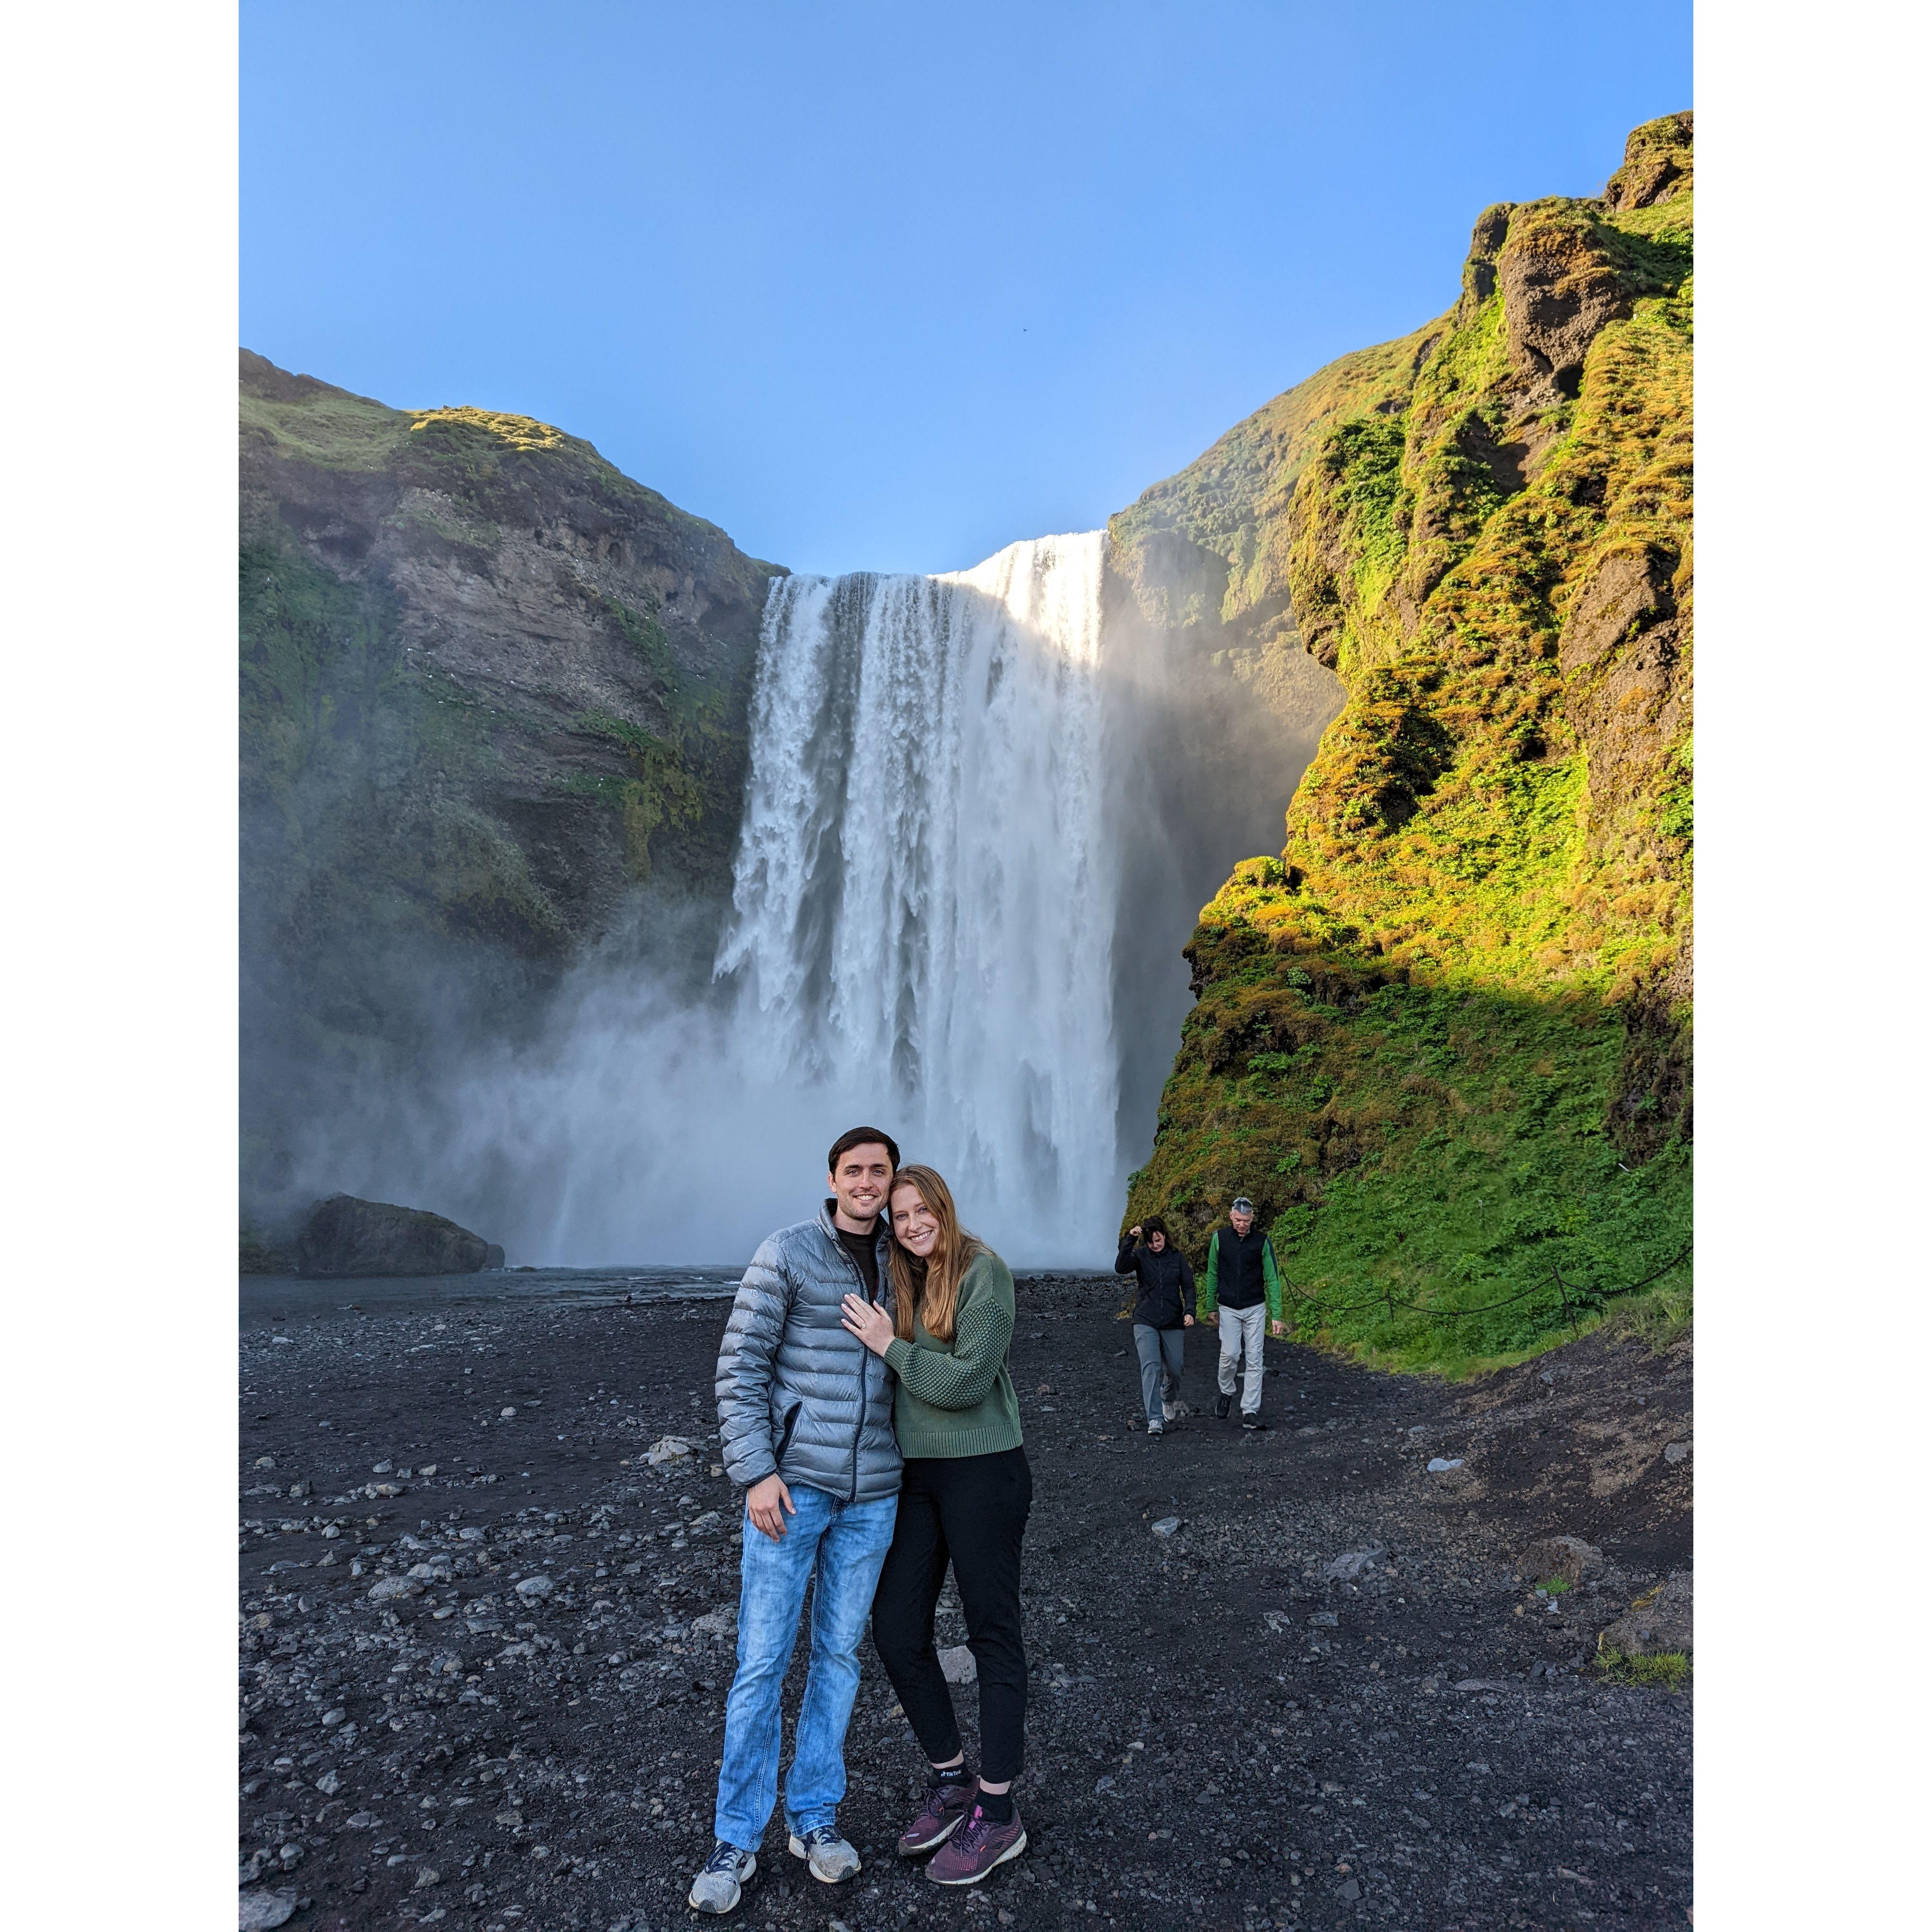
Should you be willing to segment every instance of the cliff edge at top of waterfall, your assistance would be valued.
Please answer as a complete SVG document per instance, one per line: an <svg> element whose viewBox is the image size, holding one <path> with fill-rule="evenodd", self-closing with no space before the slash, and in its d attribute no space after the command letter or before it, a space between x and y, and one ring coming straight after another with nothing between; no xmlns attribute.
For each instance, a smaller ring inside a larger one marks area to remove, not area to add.
<svg viewBox="0 0 1932 1932"><path fill-rule="evenodd" d="M1296 1324L1390 1365L1454 1369L1520 1355L1622 1309L1660 1331L1688 1318L1690 1134L1692 124L1687 112L1640 127L1601 196L1497 205L1477 220L1455 304L1415 334L1335 364L1267 406L1116 521L1123 549L1198 558L1206 621L1294 640L1339 674L1348 695L1290 806L1281 852L1245 862L1207 908L1187 950L1196 989L1148 1164L1132 1179L1126 1220L1163 1212L1198 1256L1234 1194L1254 1198L1292 1286Z"/></svg>

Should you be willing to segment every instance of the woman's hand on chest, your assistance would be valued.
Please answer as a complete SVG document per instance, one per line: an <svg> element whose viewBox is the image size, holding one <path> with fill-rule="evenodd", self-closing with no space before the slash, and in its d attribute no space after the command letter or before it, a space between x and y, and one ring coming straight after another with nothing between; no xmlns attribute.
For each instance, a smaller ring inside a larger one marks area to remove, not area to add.
<svg viewBox="0 0 1932 1932"><path fill-rule="evenodd" d="M896 1334L892 1318L884 1307L854 1294L847 1294L841 1306L842 1325L857 1338L867 1349L883 1358Z"/></svg>

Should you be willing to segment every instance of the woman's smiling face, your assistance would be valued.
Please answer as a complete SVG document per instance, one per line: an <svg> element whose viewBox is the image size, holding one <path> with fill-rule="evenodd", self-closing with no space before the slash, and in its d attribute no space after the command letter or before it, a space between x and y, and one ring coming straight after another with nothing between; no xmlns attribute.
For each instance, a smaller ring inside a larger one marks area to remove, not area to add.
<svg viewBox="0 0 1932 1932"><path fill-rule="evenodd" d="M1147 1246L1150 1252L1158 1253L1164 1250L1166 1244L1166 1238L1164 1233L1157 1231L1150 1234L1148 1238Z"/></svg>
<svg viewBox="0 0 1932 1932"><path fill-rule="evenodd" d="M891 1197L891 1213L893 1234L902 1246L922 1259L929 1257L940 1234L940 1224L916 1187L909 1186L895 1190Z"/></svg>

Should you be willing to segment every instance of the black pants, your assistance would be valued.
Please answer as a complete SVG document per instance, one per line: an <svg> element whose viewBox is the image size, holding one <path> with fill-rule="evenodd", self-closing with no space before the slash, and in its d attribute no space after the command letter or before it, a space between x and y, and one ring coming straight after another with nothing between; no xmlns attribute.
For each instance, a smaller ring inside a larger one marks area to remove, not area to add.
<svg viewBox="0 0 1932 1932"><path fill-rule="evenodd" d="M909 1460L905 1462L894 1536L880 1575L873 1609L874 1641L920 1745L933 1762L945 1762L962 1749L960 1733L934 1642L934 1613L950 1560L956 1581L979 1682L982 1777L996 1784L1013 1778L1022 1768L1026 1676L1019 1593L1022 1541L1032 1495L1031 1473L1022 1448L974 1456Z"/></svg>

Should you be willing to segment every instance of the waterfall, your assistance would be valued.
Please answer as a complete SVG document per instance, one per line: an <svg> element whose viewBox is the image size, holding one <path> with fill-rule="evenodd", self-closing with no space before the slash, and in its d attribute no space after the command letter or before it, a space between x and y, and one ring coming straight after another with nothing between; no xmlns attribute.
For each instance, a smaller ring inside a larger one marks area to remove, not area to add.
<svg viewBox="0 0 1932 1932"><path fill-rule="evenodd" d="M770 592L751 707L751 769L728 908L663 894L640 902L638 922L576 964L522 1040L458 1040L411 1084L371 1082L314 1126L302 1160L310 1190L434 1204L528 1260L575 1264L742 1261L766 1232L816 1210L829 1142L848 1125L874 1123L948 1178L966 1223L1018 1265L1106 1265L1130 1166L1152 1138L1159 1094L1190 997L1181 949L1199 907L1240 855L1270 849L1310 742L1298 752L1251 686L1210 678L1157 632L1102 598L1106 537L1099 532L1024 541L957 574L780 578Z"/></svg>
<svg viewBox="0 0 1932 1932"><path fill-rule="evenodd" d="M1118 842L1106 820L1107 737L1100 680L1102 532L1018 542L970 570L938 576L792 577L774 584L766 611L752 718L752 773L717 979L737 988L736 1033L795 1082L859 1106L950 1179L968 1222L1022 1260L1092 1259L1106 1246L1116 1204L1118 1055L1112 1033L1112 940L1118 892Z"/></svg>

